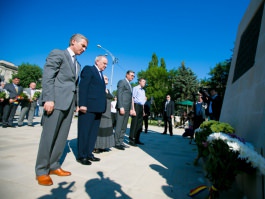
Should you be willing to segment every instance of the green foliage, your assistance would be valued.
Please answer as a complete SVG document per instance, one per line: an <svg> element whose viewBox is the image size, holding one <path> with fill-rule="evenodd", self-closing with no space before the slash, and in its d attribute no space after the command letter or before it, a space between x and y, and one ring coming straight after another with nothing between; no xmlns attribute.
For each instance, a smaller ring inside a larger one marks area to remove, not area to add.
<svg viewBox="0 0 265 199"><path fill-rule="evenodd" d="M30 64L28 63L22 63L18 68L18 72L17 74L20 79L20 85L25 88L29 87L29 85L31 82L35 82L36 84L36 89L41 88L41 83L40 79L42 78L42 70L39 66Z"/></svg>
<svg viewBox="0 0 265 199"><path fill-rule="evenodd" d="M154 52L152 55L152 59L149 63L148 68L149 69L155 66L158 66L158 58L156 54Z"/></svg>
<svg viewBox="0 0 265 199"><path fill-rule="evenodd" d="M172 85L173 89L172 90L173 97L178 101L189 100L193 101L193 97L192 94L197 92L198 90L198 81L196 76L192 71L191 69L186 67L184 62L182 62L180 67L177 69L176 74L173 78Z"/></svg>
<svg viewBox="0 0 265 199"><path fill-rule="evenodd" d="M205 166L207 173L206 177L211 181L216 188L220 191L228 190L232 185L235 179L236 175L243 172L251 174L255 172L257 170L250 165L252 164L243 159L238 158L239 154L239 152L232 151L229 147L226 142L220 139L217 139L212 141L212 143L208 145L209 153L209 155L206 163Z"/></svg>
<svg viewBox="0 0 265 199"><path fill-rule="evenodd" d="M238 168L239 161L237 161L238 153L239 152L230 152L229 146L223 141L221 140L214 140L213 143L208 146L209 151L209 155L205 166L207 173L206 177L210 180L215 187L220 191L228 190L232 185L236 176L240 171Z"/></svg>
<svg viewBox="0 0 265 199"><path fill-rule="evenodd" d="M214 132L219 132L228 133L230 134L235 133L235 129L229 124L227 123L223 123L217 122L219 123L216 123L210 126L210 127L213 133Z"/></svg>
<svg viewBox="0 0 265 199"><path fill-rule="evenodd" d="M209 150L207 146L206 147L207 138L209 135L215 132L231 133L229 134L231 134L235 132L234 128L229 124L228 123L224 123L213 120L209 120L202 123L200 126L201 131L195 134L195 141L197 145L198 151L198 155L196 159L195 160L194 164L197 164L200 157L207 157L209 154Z"/></svg>

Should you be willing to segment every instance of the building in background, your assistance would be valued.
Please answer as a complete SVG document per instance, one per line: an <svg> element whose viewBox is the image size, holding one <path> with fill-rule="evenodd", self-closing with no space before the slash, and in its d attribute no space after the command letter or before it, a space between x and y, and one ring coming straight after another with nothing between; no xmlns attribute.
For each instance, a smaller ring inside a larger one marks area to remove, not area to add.
<svg viewBox="0 0 265 199"><path fill-rule="evenodd" d="M0 82L10 83L9 82L9 80L12 79L12 75L17 73L18 71L18 66L15 66L13 63L2 60L0 60Z"/></svg>

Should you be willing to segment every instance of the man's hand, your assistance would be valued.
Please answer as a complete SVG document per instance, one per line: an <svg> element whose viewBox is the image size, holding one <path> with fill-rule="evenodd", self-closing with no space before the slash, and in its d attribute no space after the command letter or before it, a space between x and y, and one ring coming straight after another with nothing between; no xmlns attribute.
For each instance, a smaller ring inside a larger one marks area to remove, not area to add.
<svg viewBox="0 0 265 199"><path fill-rule="evenodd" d="M136 114L135 110L130 110L130 115L132 116L136 116Z"/></svg>
<svg viewBox="0 0 265 199"><path fill-rule="evenodd" d="M124 108L120 108L119 111L120 115L124 115L125 113L125 112Z"/></svg>
<svg viewBox="0 0 265 199"><path fill-rule="evenodd" d="M83 106L80 106L79 108L79 112L86 113L87 111L87 107Z"/></svg>
<svg viewBox="0 0 265 199"><path fill-rule="evenodd" d="M44 109L47 113L47 115L49 115L53 112L54 108L54 102L52 101L46 101L44 105Z"/></svg>

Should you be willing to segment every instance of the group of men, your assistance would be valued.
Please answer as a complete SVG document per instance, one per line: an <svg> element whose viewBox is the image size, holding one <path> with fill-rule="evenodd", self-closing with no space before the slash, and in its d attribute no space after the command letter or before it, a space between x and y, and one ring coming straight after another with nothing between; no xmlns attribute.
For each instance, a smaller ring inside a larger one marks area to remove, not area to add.
<svg viewBox="0 0 265 199"><path fill-rule="evenodd" d="M19 104L21 107L21 109L18 121L18 127L19 127L23 126L23 122L26 115L27 116L28 124L28 126L34 127L33 120L34 115L36 106L37 106L37 98L34 97L34 93L36 92L36 83L32 82L30 83L29 88L25 88L25 89L21 86L19 85L20 81L20 79L17 75L12 78L12 83L8 83L3 86L1 86L0 92L4 91L8 92L8 98L1 98L0 101L0 106L1 112L0 110L2 125L3 128L11 127L15 127L13 124L14 117L17 110ZM25 100L22 96L20 96L23 91L27 97Z"/></svg>
<svg viewBox="0 0 265 199"><path fill-rule="evenodd" d="M81 67L76 59L76 55L82 54L86 49L88 45L88 40L84 35L76 34L70 38L69 47L65 50L53 50L46 59L46 63L44 67L42 82L42 94L39 100L43 106L44 112L42 122L43 128L40 140L35 168L36 178L39 184L48 186L54 183L49 175L66 176L71 175L71 172L63 170L60 163L60 159L63 152L68 135L74 110L78 113L78 138L77 145L78 153L76 158L79 163L83 165L90 165L94 161L101 161L93 153L102 114L106 109L106 89L102 71L104 71L108 63L106 56L102 55L96 57L94 66L84 66L79 77ZM139 85L133 88L131 87L130 83L135 76L134 72L129 70L124 79L119 81L117 87L116 119L115 130L115 147L123 151L125 147L123 143L128 121L130 115L133 116L130 134L130 144L134 146L138 144L143 144L139 139L142 128L143 116L143 108L146 98L144 89L145 83L144 79L139 79Z"/></svg>
<svg viewBox="0 0 265 199"><path fill-rule="evenodd" d="M42 94L39 99L39 103L43 105L42 132L39 145L35 167L36 179L40 185L50 186L54 183L49 175L66 176L71 175L71 172L63 170L61 167L60 158L63 153L69 132L74 112L78 112L78 139L77 143L78 153L76 158L79 163L83 165L89 165L95 161L100 161L100 159L94 156L93 153L102 114L106 109L106 87L102 73L107 67L108 61L105 55L100 55L95 58L95 62L93 66L85 66L81 72L81 67L76 58L77 55L81 55L87 48L89 41L83 34L75 34L70 38L69 47L65 50L52 50L48 56L44 67L42 81ZM146 79L140 78L137 86L132 88L130 83L136 75L130 69L126 74L125 78L119 81L117 85L117 93L115 135L115 148L123 151L126 147L123 143L129 117L132 116L129 137L129 145L134 146L145 144L140 141L140 134L142 131L143 119L146 115L144 106L146 102L146 97L144 88L146 83ZM14 117L15 111L14 103L15 97L23 91L23 88L19 86L19 78L14 78L12 84L4 86L7 88L12 85L8 107L10 115L7 120L7 115L2 115L7 123L3 123L3 127L10 126L9 118ZM170 135L172 135L172 126L171 119L174 115L174 102L170 100L170 96L167 94L167 99L164 105L165 135L167 130L168 123ZM21 126L26 113L22 107L21 117L18 121L18 125ZM30 89L36 87L33 82L27 92L31 92ZM30 118L28 125L32 125Z"/></svg>

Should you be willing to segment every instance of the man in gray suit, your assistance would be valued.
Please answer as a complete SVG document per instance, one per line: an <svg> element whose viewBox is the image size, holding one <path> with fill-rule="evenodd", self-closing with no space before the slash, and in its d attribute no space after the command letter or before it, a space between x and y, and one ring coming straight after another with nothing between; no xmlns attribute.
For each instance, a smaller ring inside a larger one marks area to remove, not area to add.
<svg viewBox="0 0 265 199"><path fill-rule="evenodd" d="M69 176L71 173L62 169L61 170L60 159L64 149L68 135L72 119L75 106L78 108L77 104L77 86L80 69L80 65L76 60L75 56L81 54L86 50L88 43L88 39L84 36L80 34L75 34L70 38L69 47L65 50L53 50L46 59L46 63L44 67L42 83L42 94L40 98L40 102L44 103L43 128L39 146L35 169L36 174L36 178L39 184L47 186L54 184L49 174L53 174L59 176Z"/></svg>
<svg viewBox="0 0 265 199"><path fill-rule="evenodd" d="M34 127L33 122L34 113L37 103L37 99L34 99L34 94L36 90L36 84L35 82L31 82L29 86L29 88L25 88L24 91L27 92L30 97L30 99L28 100L23 100L21 103L21 110L20 115L18 121L18 127L19 127L23 126L23 122L26 115L28 112L28 119L27 117L28 122L28 126Z"/></svg>
<svg viewBox="0 0 265 199"><path fill-rule="evenodd" d="M126 132L129 115L135 115L135 111L131 109L132 105L132 88L130 84L130 83L133 79L135 77L135 73L133 71L129 70L126 74L126 78L122 80L119 81L117 85L117 102L116 106L117 110L117 120L115 132L115 148L119 149L120 150L124 150L125 147L123 143L125 132Z"/></svg>

